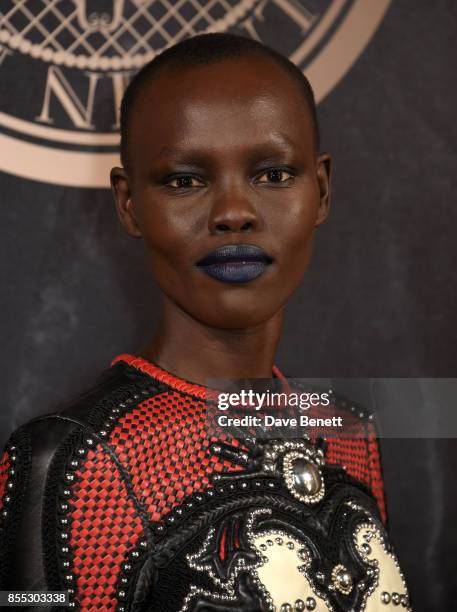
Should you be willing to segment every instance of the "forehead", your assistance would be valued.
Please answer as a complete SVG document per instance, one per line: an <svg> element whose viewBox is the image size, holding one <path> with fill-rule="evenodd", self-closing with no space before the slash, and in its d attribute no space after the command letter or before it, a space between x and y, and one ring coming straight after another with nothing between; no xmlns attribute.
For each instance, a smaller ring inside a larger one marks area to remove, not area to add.
<svg viewBox="0 0 457 612"><path fill-rule="evenodd" d="M139 156L143 159L159 154L162 150L176 147L215 151L222 149L242 153L253 147L258 147L262 144L285 142L298 149L314 150L314 128L308 102L300 85L286 70L268 58L254 56L227 60L188 68L163 67L146 83L135 102L129 127L129 147L136 164Z"/></svg>

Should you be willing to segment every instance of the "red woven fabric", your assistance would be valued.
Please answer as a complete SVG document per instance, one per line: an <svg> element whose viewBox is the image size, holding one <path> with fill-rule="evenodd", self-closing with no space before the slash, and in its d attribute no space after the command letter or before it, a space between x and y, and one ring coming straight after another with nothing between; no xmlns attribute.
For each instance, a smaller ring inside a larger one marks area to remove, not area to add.
<svg viewBox="0 0 457 612"><path fill-rule="evenodd" d="M202 400L171 391L153 397L139 404L137 408L123 416L112 432L109 442L114 447L119 458L130 474L135 493L148 510L151 519L157 521L175 506L180 504L184 497L209 486L209 478L212 473L221 471L238 469L230 462L221 460L210 453L209 446L216 439L206 427L205 404Z"/></svg>
<svg viewBox="0 0 457 612"><path fill-rule="evenodd" d="M127 495L126 488L115 465L107 454L99 446L87 453L83 468L76 471L77 482L71 487L72 494L68 504L73 508L69 514L71 519L70 540L73 557L73 572L76 576L78 600L84 612L93 612L101 610L114 610L117 603L115 596L116 584L122 563L125 559L128 552L133 549L143 529L138 513Z"/></svg>

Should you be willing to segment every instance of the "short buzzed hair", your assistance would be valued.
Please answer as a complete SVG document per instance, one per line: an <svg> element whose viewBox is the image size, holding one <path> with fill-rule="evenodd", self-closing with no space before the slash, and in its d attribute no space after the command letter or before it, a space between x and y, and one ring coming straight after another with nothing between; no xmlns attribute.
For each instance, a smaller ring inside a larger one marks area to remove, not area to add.
<svg viewBox="0 0 457 612"><path fill-rule="evenodd" d="M129 167L128 142L129 126L134 106L141 91L157 71L167 65L177 69L184 69L202 65L207 65L230 59L256 55L271 59L286 71L297 83L300 87L310 112L314 131L315 149L319 150L319 130L314 93L308 80L300 69L286 57L269 47L253 39L230 33L210 33L198 35L188 38L165 50L148 63L135 75L126 89L121 103L120 122L121 143L120 144L121 160L124 167Z"/></svg>

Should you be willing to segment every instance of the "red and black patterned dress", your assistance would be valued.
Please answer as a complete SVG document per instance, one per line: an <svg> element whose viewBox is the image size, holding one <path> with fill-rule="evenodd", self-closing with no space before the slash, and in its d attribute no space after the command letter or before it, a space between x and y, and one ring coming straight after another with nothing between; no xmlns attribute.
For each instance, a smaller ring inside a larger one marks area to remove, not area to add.
<svg viewBox="0 0 457 612"><path fill-rule="evenodd" d="M242 441L209 427L206 414L207 389L174 376L143 358L125 354L118 356L90 390L57 414L39 417L17 430L11 437L0 464L0 590L69 590L72 608L84 611L240 611L359 611L410 609L405 583L385 531L386 518L379 453L374 427L368 415L334 397L332 406L365 433L354 439L326 438L324 450L305 439L282 441ZM300 489L300 476L315 477L313 488ZM283 376L275 366L272 375L281 381Z"/></svg>

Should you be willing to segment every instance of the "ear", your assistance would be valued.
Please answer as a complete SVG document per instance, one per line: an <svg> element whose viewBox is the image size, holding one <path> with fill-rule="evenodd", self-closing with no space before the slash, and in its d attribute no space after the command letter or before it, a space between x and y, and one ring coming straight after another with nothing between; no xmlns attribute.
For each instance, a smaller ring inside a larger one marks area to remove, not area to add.
<svg viewBox="0 0 457 612"><path fill-rule="evenodd" d="M111 188L116 206L116 210L120 221L126 232L132 237L141 238L141 232L135 216L128 178L125 170L120 167L113 167L110 174Z"/></svg>
<svg viewBox="0 0 457 612"><path fill-rule="evenodd" d="M318 214L316 221L316 227L322 224L327 218L330 210L331 182L332 158L328 153L321 153L317 159L317 175L319 187L319 196L320 200Z"/></svg>

